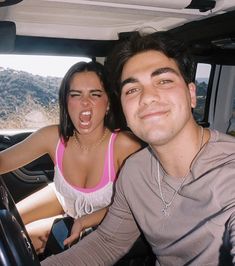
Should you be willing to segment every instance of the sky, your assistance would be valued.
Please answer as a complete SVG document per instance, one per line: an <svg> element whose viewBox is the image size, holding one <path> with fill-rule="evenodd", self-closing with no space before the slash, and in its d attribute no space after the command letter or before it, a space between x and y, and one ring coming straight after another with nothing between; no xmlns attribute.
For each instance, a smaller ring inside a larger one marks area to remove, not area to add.
<svg viewBox="0 0 235 266"><path fill-rule="evenodd" d="M31 73L35 75L48 76L63 77L69 68L75 63L79 61L90 61L90 58L78 57L71 57L45 56L41 56L9 55L0 55L0 67L7 68L12 68L12 69L25 71Z"/></svg>
<svg viewBox="0 0 235 266"><path fill-rule="evenodd" d="M207 64L203 64L201 63L197 65L196 77L201 78L208 78L209 76L210 71L211 69L211 65Z"/></svg>

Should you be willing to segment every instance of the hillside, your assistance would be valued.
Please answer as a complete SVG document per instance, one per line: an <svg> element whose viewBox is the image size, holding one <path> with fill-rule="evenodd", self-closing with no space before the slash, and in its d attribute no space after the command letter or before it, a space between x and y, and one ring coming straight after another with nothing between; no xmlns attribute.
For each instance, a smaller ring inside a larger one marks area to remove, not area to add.
<svg viewBox="0 0 235 266"><path fill-rule="evenodd" d="M11 69L0 68L0 124L0 129L13 128L37 128L47 124L58 122L58 94L61 78L55 77L46 77L35 75L22 71L18 71Z"/></svg>
<svg viewBox="0 0 235 266"><path fill-rule="evenodd" d="M33 99L34 102L42 106L48 106L52 104L57 104L58 98L58 92L61 80L61 78L53 77L44 77L37 75L33 75L29 73L21 71L16 71L12 69L5 69L1 68L0 75L0 92L1 96L0 101L0 117L4 119L7 114L17 112L18 108Z"/></svg>

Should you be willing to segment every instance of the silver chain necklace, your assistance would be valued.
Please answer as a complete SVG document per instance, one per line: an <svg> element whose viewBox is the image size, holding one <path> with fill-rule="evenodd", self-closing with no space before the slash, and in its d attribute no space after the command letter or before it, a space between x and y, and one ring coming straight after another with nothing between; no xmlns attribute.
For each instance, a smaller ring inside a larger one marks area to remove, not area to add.
<svg viewBox="0 0 235 266"><path fill-rule="evenodd" d="M167 202L164 197L162 189L160 173L160 165L158 160L157 165L157 183L158 183L161 200L163 204L163 207L162 212L164 215L165 216L169 216L170 214L168 209L172 204L178 193L181 189L190 171L190 167L186 174L182 177L182 181L178 188L174 193L170 201ZM204 135L204 131L202 127L201 128L201 138L199 151L201 150L203 142ZM165 172L162 178L162 180L165 176Z"/></svg>
<svg viewBox="0 0 235 266"><path fill-rule="evenodd" d="M169 216L169 213L168 208L170 207L179 191L180 191L186 179L187 175L188 175L190 170L188 171L182 179L182 181L180 185L176 191L174 193L170 201L168 202L165 200L163 195L161 181L159 167L160 169L159 163L158 161L157 165L158 169L157 170L157 181L159 188L160 195L162 202L164 206L163 207L162 212L165 216ZM165 176L165 173L163 177L162 180Z"/></svg>

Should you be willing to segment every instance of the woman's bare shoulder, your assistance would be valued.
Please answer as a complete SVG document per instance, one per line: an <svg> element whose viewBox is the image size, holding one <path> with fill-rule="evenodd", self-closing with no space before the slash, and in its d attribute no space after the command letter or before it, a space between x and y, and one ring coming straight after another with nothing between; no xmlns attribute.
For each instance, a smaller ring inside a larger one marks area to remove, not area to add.
<svg viewBox="0 0 235 266"><path fill-rule="evenodd" d="M138 146L140 145L140 140L130 131L119 131L118 133L117 131L117 136L116 140L118 144L126 146L124 145L134 145L134 144Z"/></svg>
<svg viewBox="0 0 235 266"><path fill-rule="evenodd" d="M47 137L54 138L58 139L59 135L59 129L58 125L48 125L50 126L46 126L37 130L34 134L37 134L43 137Z"/></svg>
<svg viewBox="0 0 235 266"><path fill-rule="evenodd" d="M35 131L30 137L31 140L37 143L40 145L44 146L44 149L50 149L48 150L54 149L54 148L58 141L59 137L59 130L58 125L49 125L51 126L46 126Z"/></svg>
<svg viewBox="0 0 235 266"><path fill-rule="evenodd" d="M116 140L115 142L114 149L115 157L117 161L118 169L122 166L125 160L132 154L138 151L142 148L141 143L137 137L131 132L127 131L119 131L117 134Z"/></svg>
<svg viewBox="0 0 235 266"><path fill-rule="evenodd" d="M141 149L142 146L140 141L139 140L132 132L126 131L121 131L117 133L117 136L115 146L117 149L118 154L122 157L124 157L128 156L133 153Z"/></svg>

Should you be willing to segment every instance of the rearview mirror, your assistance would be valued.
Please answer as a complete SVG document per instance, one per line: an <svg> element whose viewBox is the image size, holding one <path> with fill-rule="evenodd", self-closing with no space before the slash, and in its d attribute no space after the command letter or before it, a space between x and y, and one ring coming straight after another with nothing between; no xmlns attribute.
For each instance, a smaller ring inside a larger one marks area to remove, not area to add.
<svg viewBox="0 0 235 266"><path fill-rule="evenodd" d="M5 53L13 51L15 46L16 30L16 26L14 22L6 21L0 21L0 53Z"/></svg>

